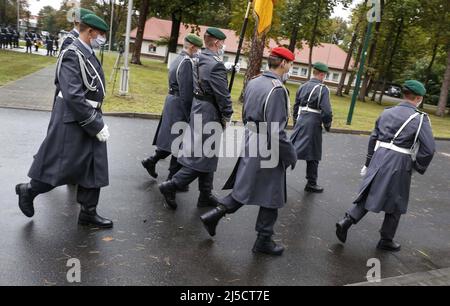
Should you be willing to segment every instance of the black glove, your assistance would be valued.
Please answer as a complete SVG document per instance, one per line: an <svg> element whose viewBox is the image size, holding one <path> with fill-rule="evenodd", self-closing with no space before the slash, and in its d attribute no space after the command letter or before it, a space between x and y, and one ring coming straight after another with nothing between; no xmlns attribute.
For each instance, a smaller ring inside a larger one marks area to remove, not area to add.
<svg viewBox="0 0 450 306"><path fill-rule="evenodd" d="M331 123L329 124L324 124L324 127L327 132L330 132L331 128Z"/></svg>

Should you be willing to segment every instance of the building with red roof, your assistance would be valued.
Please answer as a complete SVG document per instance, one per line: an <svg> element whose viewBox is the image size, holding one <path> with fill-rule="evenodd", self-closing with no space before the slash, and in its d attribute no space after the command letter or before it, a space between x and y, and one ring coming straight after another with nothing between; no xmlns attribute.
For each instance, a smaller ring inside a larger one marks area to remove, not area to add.
<svg viewBox="0 0 450 306"><path fill-rule="evenodd" d="M153 17L146 21L142 46L141 51L142 55L163 59L167 56L168 48L164 45L157 45L160 40L167 39L170 35L172 22L169 20L158 19ZM323 43L313 49L313 62L319 61L327 64L330 69L326 82L331 85L335 85L339 82L346 59L347 53L335 44ZM294 52L296 57L292 72L292 78L299 80L306 80L308 75L309 47L306 43L303 43L303 48ZM236 53L238 48L239 38L234 30L224 29L220 29L226 34L227 38L225 42L226 48L226 53L224 56L224 62L234 62ZM208 27L204 26L189 25L182 23L180 26L180 33L178 43L180 52L183 45L184 39L187 34L191 33L193 28L199 30L198 34L202 37ZM264 52L264 57L266 60L270 53L270 49L282 45L288 45L288 40L282 40L277 43L275 40L271 40L268 47ZM240 64L241 62L241 69L246 70L248 63L247 58L241 54ZM137 29L132 29L131 36L132 41L136 37ZM263 60L262 70L267 69L267 61ZM350 65L351 70L354 66L354 60L352 59ZM169 57L169 63L173 56L173 55Z"/></svg>

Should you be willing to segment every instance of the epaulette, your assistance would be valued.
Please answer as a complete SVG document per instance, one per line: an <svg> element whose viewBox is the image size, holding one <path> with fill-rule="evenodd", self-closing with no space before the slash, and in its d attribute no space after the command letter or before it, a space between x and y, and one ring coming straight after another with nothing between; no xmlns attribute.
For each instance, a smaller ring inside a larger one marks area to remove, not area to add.
<svg viewBox="0 0 450 306"><path fill-rule="evenodd" d="M429 115L425 112L418 109L416 109L416 113L417 112L426 116L427 116Z"/></svg>
<svg viewBox="0 0 450 306"><path fill-rule="evenodd" d="M216 61L218 62L222 62L222 59L218 56L213 56Z"/></svg>
<svg viewBox="0 0 450 306"><path fill-rule="evenodd" d="M273 79L272 81L273 87L283 87L283 83L278 79Z"/></svg>

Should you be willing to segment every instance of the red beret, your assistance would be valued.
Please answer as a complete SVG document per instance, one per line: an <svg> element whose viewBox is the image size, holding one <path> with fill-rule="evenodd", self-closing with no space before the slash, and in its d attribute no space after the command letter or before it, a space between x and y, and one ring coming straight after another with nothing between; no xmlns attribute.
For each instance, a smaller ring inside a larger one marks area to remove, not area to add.
<svg viewBox="0 0 450 306"><path fill-rule="evenodd" d="M293 61L295 60L295 56L289 49L282 47L274 47L271 52L271 56L275 56L280 57L289 61Z"/></svg>

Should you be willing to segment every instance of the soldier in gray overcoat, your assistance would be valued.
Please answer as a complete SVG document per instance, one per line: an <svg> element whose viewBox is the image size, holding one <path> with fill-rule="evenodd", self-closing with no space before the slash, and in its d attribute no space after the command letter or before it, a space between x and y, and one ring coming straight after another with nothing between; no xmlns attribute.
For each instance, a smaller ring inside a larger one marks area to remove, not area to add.
<svg viewBox="0 0 450 306"><path fill-rule="evenodd" d="M377 213L385 211L385 219L380 231L381 237L377 247L382 250L399 251L401 246L393 241L401 215L407 213L410 190L412 172L416 171L423 175L431 162L435 151L435 143L432 132L430 121L427 115L417 109L426 93L425 87L419 81L412 80L404 82L403 91L405 101L394 107L386 109L377 120L375 128L370 136L367 159L361 173L364 177L357 197L352 208L348 211L345 217L338 223L336 232L338 239L342 242L346 241L348 229L354 224L358 223L369 211Z"/></svg>
<svg viewBox="0 0 450 306"><path fill-rule="evenodd" d="M46 137L35 156L28 175L31 179L30 183L16 185L16 192L19 197L19 207L26 216L31 218L34 214L33 200L40 194L46 193L58 186L70 184L78 185L77 200L81 205L81 210L78 223L82 225L91 225L104 228L112 228L113 222L99 216L96 209L98 204L101 188L109 184L107 149L106 141L109 137L108 127L103 120L101 106L106 93L105 88L105 80L102 68L92 48L95 41L103 40L108 27L104 20L92 14L83 16L80 28L80 37L61 54L58 61L55 82L57 93L55 97L52 113Z"/></svg>
<svg viewBox="0 0 450 306"><path fill-rule="evenodd" d="M328 71L328 66L322 63L318 62L313 64L314 70L312 79L300 87L297 93L294 108L294 130L291 138L297 153L298 160L305 160L307 165L306 170L306 175L307 183L305 187L305 191L319 193L323 192L323 188L317 184L319 162L322 157L322 124L327 131L330 130L332 122L332 110L330 102L330 92L327 86L323 83Z"/></svg>
<svg viewBox="0 0 450 306"><path fill-rule="evenodd" d="M168 180L172 179L173 175L182 167L177 161L179 147L172 148L173 143L181 134L180 130L173 134L172 129L173 125L180 122L189 123L194 92L193 85L193 58L197 56L197 52L203 45L201 38L194 34L190 34L186 36L183 50L171 64L169 71L169 93L166 99L162 115L154 139L153 144L157 147L154 155L142 161L142 165L152 177L157 178L158 175L155 168L158 161L172 155L170 163Z"/></svg>
<svg viewBox="0 0 450 306"><path fill-rule="evenodd" d="M200 194L197 207L217 206L217 200L212 194L214 174L217 168L220 143L212 146L211 151L204 152L204 146L209 137L220 137L222 130L230 120L233 112L232 107L231 95L228 89L227 71L221 58L224 53L224 43L226 36L219 28L208 28L204 36L204 42L206 47L194 63L193 79L194 83L194 94L189 125L190 132L185 134L182 147L178 161L183 167L174 175L172 179L159 185L159 189L164 196L169 208L177 209L176 192L183 189L196 179L199 179ZM214 135L209 135L203 132L204 126L218 123L220 131L214 130Z"/></svg>
<svg viewBox="0 0 450 306"><path fill-rule="evenodd" d="M210 235L214 236L218 222L224 216L235 212L244 205L256 205L260 207L256 225L258 236L252 251L275 255L282 255L284 248L273 241L274 227L278 214L278 209L283 207L286 202L286 168L294 167L297 161L295 150L285 131L289 118L289 112L290 106L288 93L282 82L283 75L289 71L295 58L293 53L287 49L281 47L273 48L268 61L270 69L249 82L245 91L243 120L246 125L245 130L244 148L235 168L224 189L233 189L232 193L226 198L221 200L219 206L200 217ZM261 146L271 152L271 156L264 156L260 150ZM249 155L253 148L257 150L256 156ZM274 162L268 162L273 158Z"/></svg>

